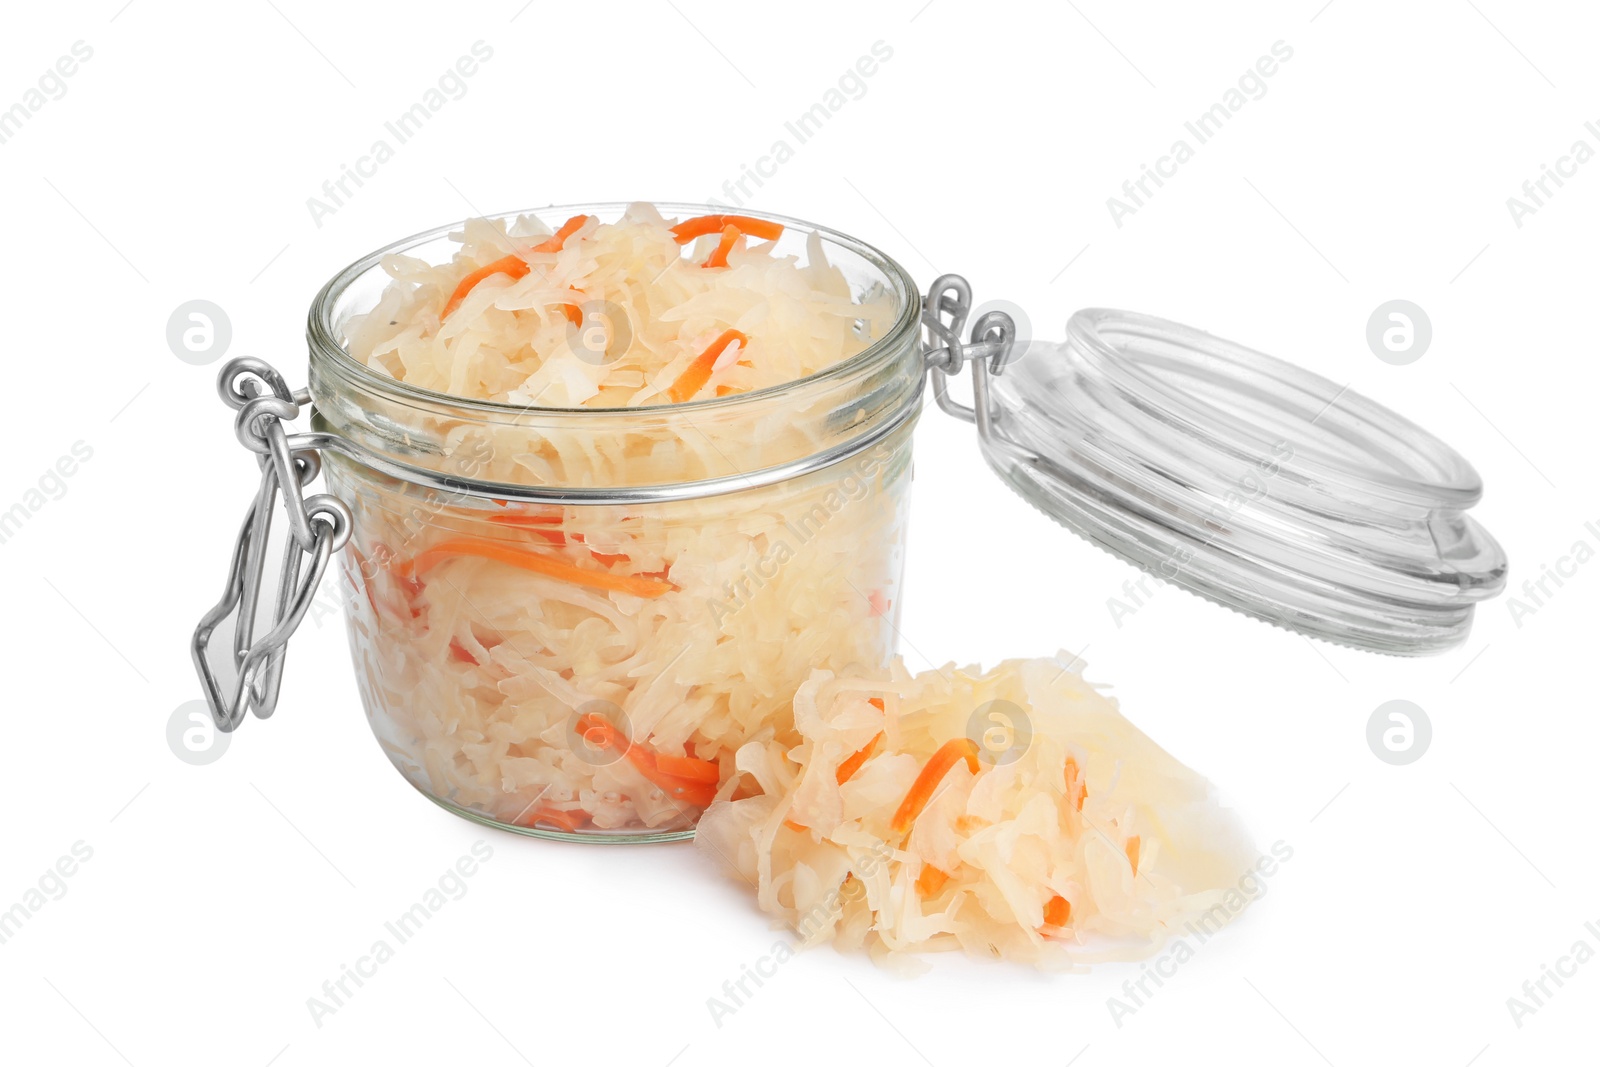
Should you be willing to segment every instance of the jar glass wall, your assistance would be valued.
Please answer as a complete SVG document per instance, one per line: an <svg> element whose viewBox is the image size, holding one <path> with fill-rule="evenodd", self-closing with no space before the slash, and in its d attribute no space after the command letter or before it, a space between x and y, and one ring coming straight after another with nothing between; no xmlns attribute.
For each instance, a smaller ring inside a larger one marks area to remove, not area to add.
<svg viewBox="0 0 1600 1067"><path fill-rule="evenodd" d="M656 840L685 836L731 772L738 747L789 728L791 694L812 670L881 665L893 652L904 549L911 441L922 384L917 291L899 266L852 238L782 219L790 251L804 263L820 254L843 271L857 300L892 298L898 314L864 351L816 375L783 386L687 404L626 409L543 409L459 398L421 390L369 369L346 354L339 340L350 318L370 309L383 285L381 257L394 250L429 258L448 231L420 235L355 264L332 281L313 306L310 332L316 428L343 441L325 465L331 490L352 507L355 528L341 568L352 649L368 719L390 759L421 792L463 815L532 834L602 840ZM551 209L546 220L582 211L606 218L621 206Z"/></svg>

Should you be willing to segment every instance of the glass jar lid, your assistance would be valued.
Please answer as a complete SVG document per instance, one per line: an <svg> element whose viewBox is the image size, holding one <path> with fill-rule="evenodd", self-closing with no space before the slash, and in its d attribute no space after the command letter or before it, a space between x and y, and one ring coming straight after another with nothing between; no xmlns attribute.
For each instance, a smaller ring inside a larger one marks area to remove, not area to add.
<svg viewBox="0 0 1600 1067"><path fill-rule="evenodd" d="M1061 343L1015 342L1004 315L980 319L967 346L955 345L970 297L964 282L948 275L934 284L926 313L936 398L946 410L977 423L985 460L1024 499L1073 532L1155 576L1234 610L1306 635L1370 651L1413 656L1448 649L1465 640L1475 604L1502 590L1508 562L1498 542L1465 512L1482 497L1481 479L1465 459L1439 439L1380 404L1294 365L1186 326L1138 313L1097 309L1076 312ZM943 379L974 361L974 408L951 402Z"/></svg>

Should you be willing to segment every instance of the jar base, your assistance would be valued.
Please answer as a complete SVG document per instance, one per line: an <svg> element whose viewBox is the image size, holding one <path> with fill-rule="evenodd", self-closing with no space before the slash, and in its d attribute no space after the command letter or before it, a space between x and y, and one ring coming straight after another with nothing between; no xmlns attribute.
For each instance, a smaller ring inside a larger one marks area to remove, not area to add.
<svg viewBox="0 0 1600 1067"><path fill-rule="evenodd" d="M506 823L438 797L411 782L409 776L403 776L423 796L448 812L477 824L523 836L562 842L601 845L662 844L692 840L695 834L693 829L665 831L571 832Z"/></svg>

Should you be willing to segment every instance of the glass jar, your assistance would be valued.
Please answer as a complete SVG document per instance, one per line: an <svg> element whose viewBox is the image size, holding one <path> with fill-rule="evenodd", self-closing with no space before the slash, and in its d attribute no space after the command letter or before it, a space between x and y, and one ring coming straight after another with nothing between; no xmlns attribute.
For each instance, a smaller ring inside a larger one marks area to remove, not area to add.
<svg viewBox="0 0 1600 1067"><path fill-rule="evenodd" d="M314 429L355 447L332 452L324 466L330 491L349 506L354 520L342 567L349 636L362 698L373 730L394 765L424 794L460 815L537 835L659 840L688 834L743 743L788 727L789 697L811 670L881 665L892 655L904 552L911 440L923 382L917 289L894 262L845 235L782 219L786 226L776 251L806 260L818 251L843 272L857 301L890 295L893 324L856 356L810 377L775 388L681 404L619 409L550 409L462 399L417 388L358 362L346 352L347 330L390 282L380 260L395 252L438 262L450 255L449 227L421 234L366 257L335 277L315 300L309 322ZM544 213L551 228L578 211L612 221L626 205L598 205ZM600 317L586 327L605 334L633 327Z"/></svg>
<svg viewBox="0 0 1600 1067"><path fill-rule="evenodd" d="M975 425L980 449L998 476L1056 522L1162 580L1299 634L1371 651L1414 656L1457 647L1466 637L1476 605L1502 589L1508 564L1498 543L1468 514L1483 488L1467 460L1411 422L1329 380L1186 326L1128 312L1079 311L1055 346L1020 337L1006 312L983 313L965 335L972 290L957 274L935 279L925 300L902 267L864 243L824 227L764 214L784 226L775 250L840 269L857 304L888 302L891 314L854 320L862 351L821 372L781 386L687 403L629 408L551 408L472 400L420 388L369 368L346 352L347 334L380 305L393 252L439 263L455 250L447 226L400 241L345 268L317 296L309 316L310 388L295 392L268 363L248 357L229 362L218 381L241 443L257 454L262 478L235 547L225 594L196 627L191 653L219 729L273 713L285 649L337 551L358 685L377 740L404 776L433 801L468 818L534 836L601 841L667 840L688 836L705 806L737 789L739 746L789 729L793 693L811 671L878 667L895 652L913 436L927 376L940 409ZM583 311L567 336L573 351L602 361L637 324L610 305ZM267 545L280 499L289 530L274 599L265 598ZM535 210L550 228L575 213L618 219L626 204ZM235 679L225 687L208 650L228 624ZM971 365L971 406L956 400L949 382ZM283 425L315 402L311 432L290 434ZM665 215L710 213L701 205L658 205ZM301 496L325 467L330 493Z"/></svg>

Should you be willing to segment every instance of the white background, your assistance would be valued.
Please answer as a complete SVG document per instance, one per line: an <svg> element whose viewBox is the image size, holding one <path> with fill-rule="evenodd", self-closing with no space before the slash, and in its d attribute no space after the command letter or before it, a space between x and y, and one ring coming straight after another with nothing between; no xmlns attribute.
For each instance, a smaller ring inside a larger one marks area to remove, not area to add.
<svg viewBox="0 0 1600 1067"><path fill-rule="evenodd" d="M864 2L584 4L105 0L14 9L0 41L0 107L10 106L80 39L94 54L0 151L8 396L0 510L19 502L78 440L94 454L0 551L6 602L6 759L0 910L17 902L80 840L93 855L0 951L0 1055L9 1062L298 1064L360 1062L719 1064L741 1062L1160 1063L1499 1064L1592 1061L1600 962L1587 963L1518 1028L1505 1002L1600 924L1600 864L1594 857L1595 619L1600 563L1586 563L1530 615L1490 602L1463 648L1422 661L1385 658L1309 642L1165 588L1118 625L1107 603L1136 572L1050 525L983 470L969 428L930 410L920 429L903 651L914 667L1079 649L1139 725L1219 784L1259 838L1294 848L1263 899L1118 1026L1106 1004L1139 965L1057 977L946 956L913 981L828 949L799 956L719 1028L705 1002L784 937L688 846L627 849L564 846L485 831L433 808L392 771L367 733L338 622L308 623L293 647L279 716L246 724L216 764L189 767L167 749L167 718L199 693L185 651L191 626L216 595L252 474L206 368L180 362L165 344L166 319L184 300L214 300L232 319L231 354L261 354L304 381L303 312L320 283L350 260L397 237L471 213L566 202L717 197L880 39L894 54L748 203L827 223L883 247L925 282L951 269L1027 309L1046 338L1079 306L1127 307L1164 315L1293 359L1423 423L1470 457L1488 486L1478 515L1508 547L1516 588L1583 542L1600 548L1593 414L1600 161L1585 166L1518 228L1505 202L1600 119L1599 22L1586 5L1450 0L1198 4ZM306 1006L479 839L494 848L468 889L318 1028ZM1105 204L1280 39L1294 57L1120 229ZM319 227L306 204L480 39L494 55L413 140ZM1408 367L1379 362L1363 337L1371 310L1392 297L1416 301L1433 321L1432 347ZM1367 717L1388 699L1414 700L1432 717L1432 748L1411 766L1386 766L1367 749Z"/></svg>

